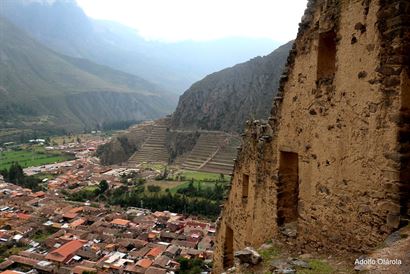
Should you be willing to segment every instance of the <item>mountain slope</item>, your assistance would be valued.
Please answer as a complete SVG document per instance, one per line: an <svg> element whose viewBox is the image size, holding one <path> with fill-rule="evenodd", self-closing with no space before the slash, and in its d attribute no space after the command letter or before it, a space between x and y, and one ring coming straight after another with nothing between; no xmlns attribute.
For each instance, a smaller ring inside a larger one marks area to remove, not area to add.
<svg viewBox="0 0 410 274"><path fill-rule="evenodd" d="M247 119L260 119L268 117L271 106L272 99L277 89L279 80L289 52L293 42L289 42L268 55L263 57L257 57L249 61L221 71L212 74L192 85L180 98L177 108L172 117L172 128L219 130L237 132L241 132Z"/></svg>
<svg viewBox="0 0 410 274"><path fill-rule="evenodd" d="M164 43L144 40L135 30L117 23L107 21L95 20L88 18L74 0L43 1L39 0L1 0L0 13L46 46L58 52L75 57L88 59L96 63L106 65L133 74L140 76L170 91L181 92L185 90L194 82L202 78L208 74L244 61L254 56L266 54L277 45L269 39L258 39L230 38L206 42L196 42L190 41L174 43Z"/></svg>
<svg viewBox="0 0 410 274"><path fill-rule="evenodd" d="M158 118L173 110L175 99L161 91L154 85L140 78L96 64L86 60L76 59L58 54L39 44L5 19L0 18L0 128L5 128L27 129L40 132L55 130L77 131L99 127L104 123L117 121L151 119Z"/></svg>

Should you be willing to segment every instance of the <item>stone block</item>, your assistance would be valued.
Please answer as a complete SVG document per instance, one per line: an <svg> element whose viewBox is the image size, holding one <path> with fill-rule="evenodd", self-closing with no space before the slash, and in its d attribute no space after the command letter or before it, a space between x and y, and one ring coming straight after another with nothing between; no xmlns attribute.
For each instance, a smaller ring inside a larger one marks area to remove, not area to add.
<svg viewBox="0 0 410 274"><path fill-rule="evenodd" d="M393 228L398 228L400 223L400 215L398 214L388 214L387 216L386 223L388 227Z"/></svg>
<svg viewBox="0 0 410 274"><path fill-rule="evenodd" d="M250 247L246 247L245 249L235 252L234 256L236 257L234 258L238 258L241 263L246 263L254 265L259 264L262 260L262 258L259 253L254 250L254 249Z"/></svg>

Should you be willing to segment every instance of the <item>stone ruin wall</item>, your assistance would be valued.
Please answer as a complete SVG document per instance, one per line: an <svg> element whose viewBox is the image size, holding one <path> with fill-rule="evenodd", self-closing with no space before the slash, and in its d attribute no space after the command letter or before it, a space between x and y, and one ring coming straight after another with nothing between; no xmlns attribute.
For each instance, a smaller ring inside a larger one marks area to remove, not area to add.
<svg viewBox="0 0 410 274"><path fill-rule="evenodd" d="M295 213L283 208L288 201L276 198L290 191L298 191L297 222L297 237L300 248L312 248L334 250L344 249L362 251L375 246L400 225L401 220L409 212L409 162L410 140L409 41L410 37L409 26L410 3L406 1L363 0L315 1L310 0L300 27L298 37L288 59L288 65L281 80L278 97L274 100L271 117L267 123L256 121L248 124L244 138L244 143L239 151L229 193L218 225L217 242L214 257L214 268L217 274L232 263L232 253L247 246L258 246L278 234L278 223L285 213L292 217ZM299 181L295 189L286 189L284 182L288 176L282 167L293 161L289 155L296 155ZM334 59L334 65L320 61L324 59L328 61Z"/></svg>
<svg viewBox="0 0 410 274"><path fill-rule="evenodd" d="M400 213L402 224L404 220L410 221L410 2L402 0L398 1L380 0L381 4L387 7L379 12L379 29L382 39L382 48L380 61L380 65L377 71L381 74L382 90L385 94L387 103L390 103L390 97L396 98L399 97L400 103L400 111L398 115L392 118L398 129L398 145L396 153L390 156L395 162L400 171L400 179L399 184L393 185L398 192L400 197Z"/></svg>

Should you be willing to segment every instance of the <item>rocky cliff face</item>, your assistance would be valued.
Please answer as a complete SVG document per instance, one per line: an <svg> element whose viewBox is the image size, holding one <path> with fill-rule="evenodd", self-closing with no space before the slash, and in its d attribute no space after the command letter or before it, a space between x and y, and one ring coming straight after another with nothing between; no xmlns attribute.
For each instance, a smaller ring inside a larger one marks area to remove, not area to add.
<svg viewBox="0 0 410 274"><path fill-rule="evenodd" d="M273 97L276 91L281 73L293 42L289 42L265 57L257 57L249 61L210 75L194 85L180 98L178 107L171 120L171 129L167 134L166 145L171 161L192 150L200 135L196 130L199 129L241 132L244 123L247 119L268 117ZM138 148L146 136L137 142L130 140L140 134L132 130L122 135L100 149L99 156L103 164L112 164L126 161Z"/></svg>
<svg viewBox="0 0 410 274"><path fill-rule="evenodd" d="M248 61L212 74L191 86L180 98L178 106L173 116L172 123L172 128L219 130L237 132L241 132L244 127L244 122L248 119L258 119L267 117L271 108L271 103L278 86L279 79L293 42L289 42L268 55L263 57L257 57Z"/></svg>
<svg viewBox="0 0 410 274"><path fill-rule="evenodd" d="M151 133L153 128L153 122L146 122L132 127L126 132L115 136L114 136L111 141L105 144L98 147L97 151L97 155L103 165L107 165L116 164L127 161L130 157L136 150L140 149L143 143L144 143Z"/></svg>

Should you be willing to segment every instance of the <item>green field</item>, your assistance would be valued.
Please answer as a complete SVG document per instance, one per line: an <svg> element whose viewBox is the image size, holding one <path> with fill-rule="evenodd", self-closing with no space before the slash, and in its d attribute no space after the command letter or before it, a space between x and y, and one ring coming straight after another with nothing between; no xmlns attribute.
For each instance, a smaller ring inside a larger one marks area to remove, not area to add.
<svg viewBox="0 0 410 274"><path fill-rule="evenodd" d="M145 169L149 168L154 170L158 170L162 172L163 172L166 166L166 165L158 163L145 163L141 164L141 167Z"/></svg>
<svg viewBox="0 0 410 274"><path fill-rule="evenodd" d="M192 179L196 181L215 181L221 179L221 175L216 173L203 172L197 171L190 171L184 170L178 175L185 177L186 180L190 180ZM226 175L224 175L224 180L228 181L230 180L230 176Z"/></svg>
<svg viewBox="0 0 410 274"><path fill-rule="evenodd" d="M200 184L202 189L210 189L214 188L215 184L215 182L204 182L194 181L194 184L193 184L197 189L199 184ZM179 189L187 187L189 184L189 182L184 182L170 189L170 192L173 194L175 194Z"/></svg>
<svg viewBox="0 0 410 274"><path fill-rule="evenodd" d="M41 180L42 180L46 179L51 180L55 179L57 176L56 174L46 173L41 172L36 174L33 176Z"/></svg>
<svg viewBox="0 0 410 274"><path fill-rule="evenodd" d="M172 176L170 180L160 180L150 181L145 184L146 186L151 185L160 186L162 190L169 189L172 194L176 193L179 189L187 187L190 181L193 180L194 182L194 186L197 188L200 182L202 189L212 189L217 181L221 181L221 176L220 174L205 172L193 171L181 170L176 173ZM148 167L159 170L163 170L164 166L159 164L155 166L151 164L150 166L146 165L143 167L147 168ZM224 177L224 184L230 181L230 176L226 175Z"/></svg>
<svg viewBox="0 0 410 274"><path fill-rule="evenodd" d="M11 150L0 152L0 170L7 168L14 162L18 162L23 168L28 167L35 166L39 166L69 160L74 158L72 156L63 154L57 151L46 151L41 147L29 147L19 150Z"/></svg>
<svg viewBox="0 0 410 274"><path fill-rule="evenodd" d="M87 186L81 189L84 191L91 192L95 192L98 188L98 186L97 185L93 185L91 186Z"/></svg>
<svg viewBox="0 0 410 274"><path fill-rule="evenodd" d="M151 181L147 183L146 182L145 186L153 185L161 187L162 190L169 189L172 194L176 193L178 189L187 187L189 183L189 181ZM199 183L201 184L201 188L204 189L211 189L215 186L215 182L194 181L194 186L198 188Z"/></svg>

